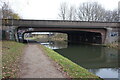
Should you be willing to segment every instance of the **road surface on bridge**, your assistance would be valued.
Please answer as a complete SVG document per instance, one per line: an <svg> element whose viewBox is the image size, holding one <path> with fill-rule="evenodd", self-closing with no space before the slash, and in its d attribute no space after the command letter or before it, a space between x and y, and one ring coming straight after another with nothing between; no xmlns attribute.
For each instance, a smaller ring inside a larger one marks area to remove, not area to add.
<svg viewBox="0 0 120 80"><path fill-rule="evenodd" d="M20 78L66 78L65 74L58 70L59 68L59 66L55 64L55 62L50 59L50 58L45 55L41 48L38 48L40 47L36 44L28 44L28 45L25 50L24 53L22 60L21 64L22 63L20 75Z"/></svg>

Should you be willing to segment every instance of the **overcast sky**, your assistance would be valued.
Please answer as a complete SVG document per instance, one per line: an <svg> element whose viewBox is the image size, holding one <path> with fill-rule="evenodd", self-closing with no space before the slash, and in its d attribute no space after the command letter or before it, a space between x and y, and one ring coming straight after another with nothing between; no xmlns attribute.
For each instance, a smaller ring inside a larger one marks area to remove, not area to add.
<svg viewBox="0 0 120 80"><path fill-rule="evenodd" d="M51 20L52 18L52 20L59 19L58 15L60 6L61 3L65 2L69 5L75 5L73 6L77 7L81 4L79 3L88 2L93 2L95 1L101 4L105 9L112 10L118 7L118 1L120 1L120 0L8 0L11 7L15 12L19 14L22 18L27 19L43 19L43 20L47 19Z"/></svg>

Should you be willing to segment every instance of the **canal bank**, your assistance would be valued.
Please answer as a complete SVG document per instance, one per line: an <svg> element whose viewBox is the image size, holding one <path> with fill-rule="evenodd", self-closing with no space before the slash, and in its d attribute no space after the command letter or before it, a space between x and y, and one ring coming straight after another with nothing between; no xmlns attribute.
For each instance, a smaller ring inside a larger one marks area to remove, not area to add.
<svg viewBox="0 0 120 80"><path fill-rule="evenodd" d="M89 72L85 69L82 67L81 67L75 63L68 59L64 57L58 53L54 51L53 50L46 47L42 45L40 45L40 49L42 46L43 51L48 54L46 55L48 56L61 66L62 70L68 74L71 78L84 78L88 79L93 78L93 79L102 80L101 78L95 75L90 72Z"/></svg>

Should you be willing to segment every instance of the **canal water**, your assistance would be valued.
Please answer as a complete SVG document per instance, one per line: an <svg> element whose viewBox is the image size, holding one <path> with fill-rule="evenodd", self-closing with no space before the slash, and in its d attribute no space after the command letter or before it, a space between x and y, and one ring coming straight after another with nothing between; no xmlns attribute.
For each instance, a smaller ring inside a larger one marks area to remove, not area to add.
<svg viewBox="0 0 120 80"><path fill-rule="evenodd" d="M60 54L65 57L66 57L77 64L85 68L90 72L91 72L96 75L101 77L102 78L117 78L119 77L118 70L119 70L118 63L118 50L116 49L104 47L97 45L84 45L86 44L82 45L83 44L75 45L68 45L68 43L63 41L64 42L52 41L48 42L40 43L52 49Z"/></svg>

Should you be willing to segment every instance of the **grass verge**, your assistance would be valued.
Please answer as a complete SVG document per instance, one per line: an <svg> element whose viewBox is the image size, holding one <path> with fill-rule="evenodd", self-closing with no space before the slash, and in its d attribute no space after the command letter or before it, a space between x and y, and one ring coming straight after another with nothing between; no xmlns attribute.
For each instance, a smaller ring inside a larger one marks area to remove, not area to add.
<svg viewBox="0 0 120 80"><path fill-rule="evenodd" d="M90 72L89 72L85 69L75 63L68 59L62 56L56 52L42 45L39 47L43 47L41 48L43 49L45 53L48 53L46 54L56 62L63 68L64 72L67 72L70 77L73 78L83 78L87 80L89 79L94 80L104 80L99 77L95 75Z"/></svg>
<svg viewBox="0 0 120 80"><path fill-rule="evenodd" d="M21 56L23 52L23 50L25 46L24 44L15 42L13 41L2 41L2 77L5 78L13 78L17 77L17 73L19 70L19 65L18 64Z"/></svg>

